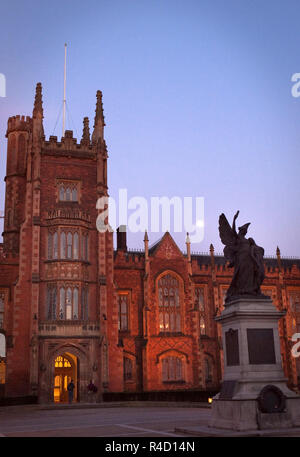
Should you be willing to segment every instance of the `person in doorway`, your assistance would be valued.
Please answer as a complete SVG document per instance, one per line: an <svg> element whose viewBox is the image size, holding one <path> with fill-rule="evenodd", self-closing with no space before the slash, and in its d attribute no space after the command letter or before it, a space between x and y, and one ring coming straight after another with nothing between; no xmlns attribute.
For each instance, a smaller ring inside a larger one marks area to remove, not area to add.
<svg viewBox="0 0 300 457"><path fill-rule="evenodd" d="M68 392L68 396L69 404L71 404L73 400L74 390L75 386L72 379L71 380L67 387Z"/></svg>
<svg viewBox="0 0 300 457"><path fill-rule="evenodd" d="M98 389L97 388L91 379L90 382L88 386L87 385L88 392L89 402L94 403L96 400L96 394Z"/></svg>

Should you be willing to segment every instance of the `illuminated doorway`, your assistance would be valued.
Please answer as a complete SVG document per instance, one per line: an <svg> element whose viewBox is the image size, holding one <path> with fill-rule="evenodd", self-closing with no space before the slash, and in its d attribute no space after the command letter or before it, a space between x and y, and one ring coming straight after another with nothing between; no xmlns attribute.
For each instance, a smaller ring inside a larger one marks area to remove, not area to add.
<svg viewBox="0 0 300 457"><path fill-rule="evenodd" d="M78 375L78 366L77 357L67 352L63 354L58 356L57 356L54 362L54 403L68 403L68 393L67 388L68 384L72 379L75 386L73 400L74 402L78 401L78 391L77 387Z"/></svg>

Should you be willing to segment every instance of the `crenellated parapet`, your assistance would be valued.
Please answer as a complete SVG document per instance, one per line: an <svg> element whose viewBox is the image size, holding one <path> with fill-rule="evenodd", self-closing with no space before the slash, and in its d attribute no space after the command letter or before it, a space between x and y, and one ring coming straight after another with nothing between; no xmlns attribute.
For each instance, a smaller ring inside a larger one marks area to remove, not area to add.
<svg viewBox="0 0 300 457"><path fill-rule="evenodd" d="M9 133L17 131L20 131L25 132L23 131L30 132L32 129L32 118L29 116L20 115L16 115L16 116L9 117L7 126L6 137L8 137Z"/></svg>

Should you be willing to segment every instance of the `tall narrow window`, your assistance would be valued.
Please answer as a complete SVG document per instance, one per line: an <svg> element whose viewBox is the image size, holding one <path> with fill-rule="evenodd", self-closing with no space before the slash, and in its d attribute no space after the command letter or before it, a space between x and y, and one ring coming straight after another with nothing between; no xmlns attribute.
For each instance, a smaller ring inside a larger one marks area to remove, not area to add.
<svg viewBox="0 0 300 457"><path fill-rule="evenodd" d="M119 330L121 331L125 331L129 330L128 319L129 315L129 311L128 294L120 294L119 297Z"/></svg>
<svg viewBox="0 0 300 457"><path fill-rule="evenodd" d="M53 236L53 259L57 259L58 257L58 234L56 231Z"/></svg>
<svg viewBox="0 0 300 457"><path fill-rule="evenodd" d="M72 189L72 201L77 201L78 199L77 191L77 187L74 186Z"/></svg>
<svg viewBox="0 0 300 457"><path fill-rule="evenodd" d="M65 199L65 190L64 185L60 185L59 190L59 199L60 201L64 201Z"/></svg>
<svg viewBox="0 0 300 457"><path fill-rule="evenodd" d="M201 335L205 335L206 333L206 328L205 321L203 316L201 316L200 319L200 333Z"/></svg>
<svg viewBox="0 0 300 457"><path fill-rule="evenodd" d="M177 279L171 275L167 274L159 279L158 284L158 293L159 315L159 328L160 332L181 332L180 300L179 295L179 283Z"/></svg>
<svg viewBox="0 0 300 457"><path fill-rule="evenodd" d="M204 293L203 288L198 288L198 286L195 290L195 308L199 310L200 311L204 311Z"/></svg>
<svg viewBox="0 0 300 457"><path fill-rule="evenodd" d="M73 248L73 257L74 259L78 259L79 257L79 236L77 232L74 233L73 241L74 239Z"/></svg>
<svg viewBox="0 0 300 457"><path fill-rule="evenodd" d="M78 311L78 289L76 286L73 291L73 319L78 319L79 314Z"/></svg>
<svg viewBox="0 0 300 457"><path fill-rule="evenodd" d="M66 257L66 234L65 232L61 232L60 235L60 257L61 259L65 259Z"/></svg>
<svg viewBox="0 0 300 457"><path fill-rule="evenodd" d="M178 357L167 357L162 360L162 380L163 382L182 381L184 380L183 371L183 367L182 360Z"/></svg>
<svg viewBox="0 0 300 457"><path fill-rule="evenodd" d="M60 319L65 319L65 288L61 287L63 288L60 288L60 306L59 315Z"/></svg>
<svg viewBox="0 0 300 457"><path fill-rule="evenodd" d="M71 319L72 317L72 289L69 287L66 292L66 319Z"/></svg>
<svg viewBox="0 0 300 457"><path fill-rule="evenodd" d="M66 201L70 201L71 199L71 191L70 187L67 187L66 190Z"/></svg>
<svg viewBox="0 0 300 457"><path fill-rule="evenodd" d="M82 251L81 255L83 260L88 261L88 234L82 234Z"/></svg>
<svg viewBox="0 0 300 457"><path fill-rule="evenodd" d="M50 285L47 288L47 319L50 320L55 320L56 318L56 312L57 294L57 290L56 286Z"/></svg>
<svg viewBox="0 0 300 457"><path fill-rule="evenodd" d="M72 258L72 237L73 239L72 234L71 232L68 232L67 237L67 258L70 259Z"/></svg>

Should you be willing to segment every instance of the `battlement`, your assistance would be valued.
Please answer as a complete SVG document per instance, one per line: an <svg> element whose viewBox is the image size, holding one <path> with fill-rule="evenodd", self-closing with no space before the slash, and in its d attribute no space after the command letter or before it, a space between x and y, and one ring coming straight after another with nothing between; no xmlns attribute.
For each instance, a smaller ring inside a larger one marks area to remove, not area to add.
<svg viewBox="0 0 300 457"><path fill-rule="evenodd" d="M32 128L32 118L29 116L20 115L16 115L9 118L8 120L6 136L13 131L30 131Z"/></svg>
<svg viewBox="0 0 300 457"><path fill-rule="evenodd" d="M94 156L96 152L94 145L90 141L84 140L77 142L77 138L73 137L73 130L65 130L65 136L61 137L61 141L59 141L57 136L49 135L49 141L45 140L43 144L43 153L48 154L52 154L56 155L66 154L73 152L78 155L78 153L83 153ZM106 150L105 140L102 140L102 147Z"/></svg>

